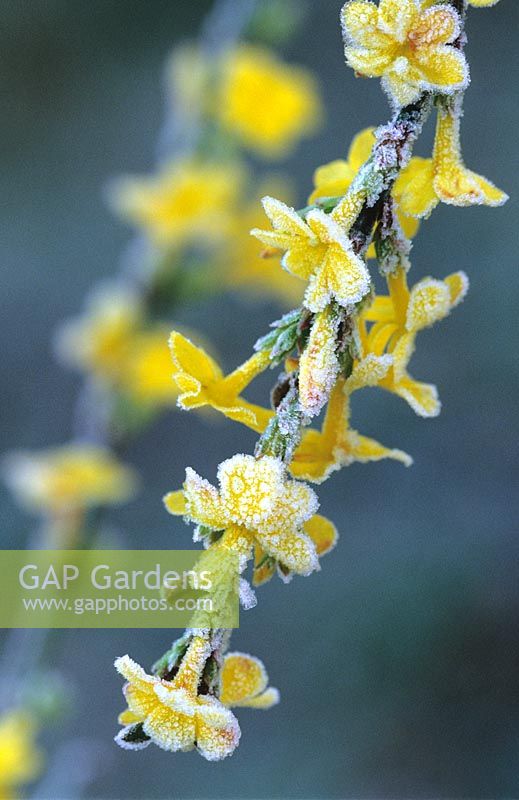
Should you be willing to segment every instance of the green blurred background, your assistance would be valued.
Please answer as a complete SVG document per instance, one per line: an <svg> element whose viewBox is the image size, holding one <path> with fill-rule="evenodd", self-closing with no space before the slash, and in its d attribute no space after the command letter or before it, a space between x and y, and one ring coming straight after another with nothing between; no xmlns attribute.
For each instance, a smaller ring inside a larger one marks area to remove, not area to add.
<svg viewBox="0 0 519 800"><path fill-rule="evenodd" d="M370 390L354 398L354 424L360 431L412 453L416 464L409 470L391 462L347 468L319 489L323 512L337 522L342 539L319 573L286 586L275 581L261 591L259 607L245 614L233 645L264 658L273 684L281 689L283 703L268 713L241 711L242 742L234 757L216 766L194 755L170 755L152 747L140 753L121 752L111 741L122 704L121 681L112 668L113 657L128 652L147 667L171 639L165 631L73 631L56 664L74 679L75 693L70 718L44 737L50 751L57 753L37 798L64 799L86 753L98 771L85 793L92 798L228 798L519 797L519 606L516 478L518 449L517 300L519 293L517 218L517 131L519 125L517 43L519 7L515 0L503 0L495 9L470 12L468 31L473 84L466 97L463 140L467 162L513 196L504 210L440 208L422 229L414 247L413 279L465 269L472 279L469 298L446 322L421 335L412 374L438 384L444 406L441 418L424 422L396 397ZM78 312L92 283L114 273L131 232L108 213L102 195L106 180L121 173L147 171L153 166L155 142L164 116L160 80L164 61L173 43L195 33L209 5L205 0L3 0L0 11L0 84L3 100L0 178L2 184L0 254L4 295L1 319L1 449L45 447L66 440L80 379L56 365L49 345L57 322ZM161 419L129 456L144 474L144 489L134 503L111 516L132 547L190 547L189 530L163 512L161 495L181 483L186 463L211 478L220 459L252 448L254 436L235 424L174 412ZM363 127L385 121L389 109L376 81L356 80L344 64L336 0L309 0L307 22L284 49L284 55L315 70L322 84L328 118L324 134L304 143L288 163L303 205L314 166L344 155L352 136ZM230 295L193 305L176 318L204 331L228 368L249 354L249 345L281 311L275 304ZM1 490L2 547L23 546L32 523ZM428 156L433 132L428 128L417 153ZM256 398L264 401L267 384L260 382Z"/></svg>

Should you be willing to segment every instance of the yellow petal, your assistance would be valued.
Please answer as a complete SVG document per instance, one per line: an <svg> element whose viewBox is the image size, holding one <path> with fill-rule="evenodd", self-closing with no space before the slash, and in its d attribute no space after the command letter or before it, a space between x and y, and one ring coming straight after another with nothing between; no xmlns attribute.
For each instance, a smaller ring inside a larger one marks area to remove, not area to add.
<svg viewBox="0 0 519 800"><path fill-rule="evenodd" d="M241 733L237 720L232 713L218 702L215 698L207 696L198 698L198 712L196 716L196 743L197 749L203 757L210 761L218 761L232 754L238 745Z"/></svg>
<svg viewBox="0 0 519 800"><path fill-rule="evenodd" d="M241 705L243 701L262 693L267 686L268 679L264 664L257 658L243 653L233 652L225 656L221 674L221 682L220 699L223 704L229 706Z"/></svg>
<svg viewBox="0 0 519 800"><path fill-rule="evenodd" d="M304 524L304 531L310 538L313 542L315 546L317 554L320 557L330 552L336 545L338 538L338 533L334 524L326 518L320 515L315 515Z"/></svg>
<svg viewBox="0 0 519 800"><path fill-rule="evenodd" d="M359 301L369 290L369 274L363 261L355 255L347 238L342 232L338 224L320 211L311 211L308 217L309 224L322 226L326 231L326 236L329 243L323 261L311 278L305 296L305 304L313 312L323 311L331 299L335 299L339 305L344 306L352 305Z"/></svg>
<svg viewBox="0 0 519 800"><path fill-rule="evenodd" d="M180 403L189 402L189 405L206 404L201 395L202 389L217 380L222 379L222 372L216 363L203 349L196 346L188 339L174 330L170 336L169 342L174 370L174 379L182 393L179 398Z"/></svg>
<svg viewBox="0 0 519 800"><path fill-rule="evenodd" d="M460 20L458 15L452 7L442 6L434 6L422 13L408 34L408 38L413 48L422 48L434 45L450 43L459 35L460 27Z"/></svg>
<svg viewBox="0 0 519 800"><path fill-rule="evenodd" d="M400 450L387 448L373 439L360 435L355 431L349 430L347 437L349 454L352 459L359 462L364 463L382 460L387 458L399 461L406 466L411 466L413 462L412 458L407 454Z"/></svg>
<svg viewBox="0 0 519 800"><path fill-rule="evenodd" d="M448 45L441 45L417 50L415 54L415 62L422 74L421 88L438 91L443 91L448 93L465 88L469 79L469 74L467 62L462 52Z"/></svg>
<svg viewBox="0 0 519 800"><path fill-rule="evenodd" d="M470 5L474 7L490 7L496 5L499 0L468 0L469 5Z"/></svg>
<svg viewBox="0 0 519 800"><path fill-rule="evenodd" d="M463 301L469 289L469 279L465 272L461 271L449 275L445 279L445 284L449 287L451 307L453 308Z"/></svg>
<svg viewBox="0 0 519 800"><path fill-rule="evenodd" d="M272 197L266 196L262 201L265 212L269 218L274 229L295 236L308 237L309 233L308 228L304 221L295 210L295 209Z"/></svg>
<svg viewBox="0 0 519 800"><path fill-rule="evenodd" d="M415 333L406 333L399 338L392 351L393 361L393 374L395 382L399 382L406 374L407 367L415 349Z"/></svg>
<svg viewBox="0 0 519 800"><path fill-rule="evenodd" d="M319 431L312 429L306 429L303 433L302 442L296 450L290 466L290 471L294 477L320 484L334 471L341 468L334 451L334 441L327 441Z"/></svg>
<svg viewBox="0 0 519 800"><path fill-rule="evenodd" d="M353 180L355 173L350 164L343 160L337 160L318 167L314 174L314 184L315 188L308 201L311 204L321 197L336 197L344 195L347 191Z"/></svg>
<svg viewBox="0 0 519 800"><path fill-rule="evenodd" d="M348 155L348 162L351 169L356 173L370 157L375 141L375 128L369 127L358 133L354 138L350 147Z"/></svg>
<svg viewBox="0 0 519 800"><path fill-rule="evenodd" d="M281 531L271 534L266 534L258 532L257 537L264 551L281 563L285 568L294 573L306 576L318 568L318 561L315 546L308 536L300 533L285 531Z"/></svg>
<svg viewBox="0 0 519 800"><path fill-rule="evenodd" d="M346 41L351 41L364 47L382 47L387 44L391 44L388 36L378 29L378 9L374 4L368 0L352 0L352 2L347 2L344 6L341 12L341 18L344 37Z"/></svg>
<svg viewBox="0 0 519 800"><path fill-rule="evenodd" d="M142 721L142 718L138 716L128 709L119 714L118 723L123 726L126 726L138 723Z"/></svg>
<svg viewBox="0 0 519 800"><path fill-rule="evenodd" d="M182 516L187 513L187 504L182 490L167 493L163 499L163 501L169 513L173 515Z"/></svg>
<svg viewBox="0 0 519 800"><path fill-rule="evenodd" d="M380 0L379 7L379 27L399 42L403 42L406 40L408 33L414 26L418 18L418 4L413 0Z"/></svg>
<svg viewBox="0 0 519 800"><path fill-rule="evenodd" d="M360 361L356 362L352 373L346 382L346 391L350 393L364 387L371 386L376 386L379 382L385 378L393 363L393 359L391 355L387 355L377 356L369 353L365 358Z"/></svg>
<svg viewBox="0 0 519 800"><path fill-rule="evenodd" d="M444 282L429 278L425 278L414 286L411 290L407 312L406 327L408 331L415 332L427 327L442 319L449 314L451 307L451 298L449 288Z"/></svg>
<svg viewBox="0 0 519 800"><path fill-rule="evenodd" d="M383 75L382 82L382 86L388 96L392 106L397 109L417 101L422 93L420 77L405 58L399 58L394 63L393 67Z"/></svg>
<svg viewBox="0 0 519 800"><path fill-rule="evenodd" d="M427 418L437 416L441 410L441 405L436 387L431 384L427 384L416 381L410 377L405 377L395 387L395 392L408 402L412 409L420 416Z"/></svg>
<svg viewBox="0 0 519 800"><path fill-rule="evenodd" d="M386 72L394 60L395 56L395 50L390 47L386 49L371 49L349 46L345 48L346 60L349 66L361 75L369 77L380 77Z"/></svg>
<svg viewBox="0 0 519 800"><path fill-rule="evenodd" d="M279 703L280 697L279 692L276 688L270 687L261 694L246 701L240 704L243 707L247 707L256 709L267 710Z"/></svg>
<svg viewBox="0 0 519 800"><path fill-rule="evenodd" d="M230 419L234 420L259 433L263 433L272 417L274 416L274 412L270 410L248 402L239 398L235 405L227 407L214 404L211 406Z"/></svg>
<svg viewBox="0 0 519 800"><path fill-rule="evenodd" d="M238 454L220 463L218 470L218 477L221 489L221 503L229 520L252 529L268 519L278 499L282 497L284 489L284 465L279 459L267 456L257 460L252 456Z"/></svg>
<svg viewBox="0 0 519 800"><path fill-rule="evenodd" d="M438 203L438 198L433 186L434 174L434 165L432 159L425 159L414 156L406 168L399 175L393 189L393 195L401 212L406 215L417 217L427 217Z"/></svg>
<svg viewBox="0 0 519 800"><path fill-rule="evenodd" d="M187 508L186 515L199 524L218 530L225 528L229 520L224 511L217 489L191 469L187 467L184 488L184 495Z"/></svg>

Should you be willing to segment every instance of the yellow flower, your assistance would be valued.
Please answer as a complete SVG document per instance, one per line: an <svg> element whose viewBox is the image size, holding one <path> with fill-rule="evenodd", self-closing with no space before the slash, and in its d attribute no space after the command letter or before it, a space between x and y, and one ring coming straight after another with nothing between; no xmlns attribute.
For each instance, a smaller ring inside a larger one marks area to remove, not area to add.
<svg viewBox="0 0 519 800"><path fill-rule="evenodd" d="M375 140L374 133L375 129L371 127L363 130L355 136L350 147L347 160L337 160L319 167L314 174L314 184L315 188L309 199L309 203L313 203L320 198L327 197L341 197L346 194L358 172L370 156ZM419 224L414 217L403 213L399 207L398 212L398 218L403 231L407 238L412 239L418 231ZM375 244L371 244L367 252L367 258L375 258Z"/></svg>
<svg viewBox="0 0 519 800"><path fill-rule="evenodd" d="M469 80L468 65L462 52L451 45L459 35L460 19L454 8L446 5L432 5L430 0L380 0L378 7L368 0L351 0L345 4L342 13L343 32L346 44L345 54L348 64L358 73L367 77L382 77L382 84L395 108L414 103L425 90L443 94L450 94L465 87Z"/></svg>
<svg viewBox="0 0 519 800"><path fill-rule="evenodd" d="M11 454L6 458L4 472L6 482L22 504L33 510L60 513L102 505L123 502L129 499L135 490L135 477L133 471L116 460L109 451L99 447L79 443L66 445L37 453L21 452Z"/></svg>
<svg viewBox="0 0 519 800"><path fill-rule="evenodd" d="M219 699L227 707L248 707L260 709L268 709L279 702L279 693L277 689L268 686L268 676L262 662L257 657L238 652L226 653L220 675L220 688Z"/></svg>
<svg viewBox="0 0 519 800"><path fill-rule="evenodd" d="M468 0L468 4L474 7L488 7L496 5L499 0Z"/></svg>
<svg viewBox="0 0 519 800"><path fill-rule="evenodd" d="M350 407L349 399L352 392L365 386L375 385L389 370L392 360L387 357L370 362L372 357L368 356L366 364L362 362L356 366L350 378L346 381L342 378L338 380L331 394L321 431L308 428L303 434L302 442L295 452L290 470L294 477L320 484L326 480L331 473L355 462L365 463L390 458L397 460L409 467L413 460L405 453L396 449L388 449L374 440L361 435L349 427Z"/></svg>
<svg viewBox="0 0 519 800"><path fill-rule="evenodd" d="M311 210L304 221L294 209L267 195L263 200L264 209L273 226L273 231L254 229L250 232L268 247L277 248L285 252L282 264L287 271L308 282L304 300L305 305L313 312L321 311L334 299L340 306L349 307L360 301L369 290L369 274L363 261L354 252L346 232L361 210L364 199L360 195L346 196L329 216L320 210Z"/></svg>
<svg viewBox="0 0 519 800"><path fill-rule="evenodd" d="M178 395L178 390L172 379L172 369L170 352L168 346L168 331L162 327L147 331L143 331L133 338L129 344L127 363L121 379L121 385L123 390L139 402L152 405L170 405L176 402Z"/></svg>
<svg viewBox="0 0 519 800"><path fill-rule="evenodd" d="M408 374L407 367L414 352L416 333L446 317L454 307L462 301L468 289L468 277L462 272L455 273L442 281L426 278L416 284L410 292L407 288L405 274L402 269L398 274L389 278L391 297L377 297L372 307L364 314L365 320L375 322L365 341L366 350L376 356L381 356L386 350L392 359L391 368L377 384L405 399L417 414L424 417L433 417L439 414L441 406L435 385L418 382Z"/></svg>
<svg viewBox="0 0 519 800"><path fill-rule="evenodd" d="M41 766L41 757L35 746L34 740L36 728L34 721L28 713L20 711L11 711L0 717L0 800L13 800L17 794L17 788L22 784L32 780L37 776Z"/></svg>
<svg viewBox="0 0 519 800"><path fill-rule="evenodd" d="M179 332L173 331L170 337L170 347L173 364L173 378L179 390L178 404L183 409L199 408L207 405L219 411L228 417L244 424L259 432L263 431L273 413L242 399L241 393L258 374L266 369L269 364L269 354L264 352L256 354L226 377L214 360L201 348L197 347Z"/></svg>
<svg viewBox="0 0 519 800"><path fill-rule="evenodd" d="M222 126L237 137L243 144L267 158L276 158L284 156L297 144L298 139L312 132L317 126L321 117L321 105L315 81L306 70L283 63L271 52L265 49L249 45L242 45L227 55L222 68L222 79L215 103L215 112Z"/></svg>
<svg viewBox="0 0 519 800"><path fill-rule="evenodd" d="M66 364L79 368L101 379L116 382L126 366L129 343L142 323L142 310L135 294L125 287L113 285L105 287L93 294L88 303L85 313L80 317L64 324L58 332L56 344L58 354Z"/></svg>
<svg viewBox="0 0 519 800"><path fill-rule="evenodd" d="M402 171L395 184L394 195L402 211L416 217L428 216L440 201L455 206L485 205L494 207L503 205L509 197L485 178L470 170L464 165L460 144L460 115L453 110L440 110L438 112L438 119L433 159L413 158L407 168Z"/></svg>
<svg viewBox="0 0 519 800"><path fill-rule="evenodd" d="M196 748L203 757L210 761L218 761L233 753L239 742L240 730L238 723L232 712L213 696L198 694L198 685L211 651L209 640L202 636L194 636L174 680L168 681L148 674L127 655L115 661L116 668L128 682L123 689L129 709L120 715L119 721L124 727L115 739L124 749L141 749L151 742L168 751L189 751Z"/></svg>
<svg viewBox="0 0 519 800"><path fill-rule="evenodd" d="M239 196L243 176L240 168L235 164L215 164L181 160L164 167L156 176L149 178L128 178L120 180L113 192L113 201L116 208L121 214L142 229L156 246L167 247L181 246L219 239L227 234L232 222L232 215Z"/></svg>
<svg viewBox="0 0 519 800"><path fill-rule="evenodd" d="M268 456L256 459L252 456L237 455L221 463L218 470L219 490L191 469L187 470L183 491L171 493L164 498L167 510L172 514L184 516L198 525L225 532L219 544L249 559L254 546L260 548L269 557L277 561L286 572L307 575L318 568L316 546L306 531L306 524L312 519L318 506L318 500L312 489L305 484L287 478L284 465L279 459Z"/></svg>
<svg viewBox="0 0 519 800"><path fill-rule="evenodd" d="M282 196L286 200L290 193L286 185L279 180L270 179L260 189L257 199L246 205L242 213L237 214L234 227L234 233L230 237L222 267L225 271L230 287L234 289L242 289L254 295L271 296L292 307L300 305L303 293L301 281L279 267L279 260L268 257L273 253L261 249L258 243L250 234L251 229L262 224L264 218L257 200L267 193Z"/></svg>

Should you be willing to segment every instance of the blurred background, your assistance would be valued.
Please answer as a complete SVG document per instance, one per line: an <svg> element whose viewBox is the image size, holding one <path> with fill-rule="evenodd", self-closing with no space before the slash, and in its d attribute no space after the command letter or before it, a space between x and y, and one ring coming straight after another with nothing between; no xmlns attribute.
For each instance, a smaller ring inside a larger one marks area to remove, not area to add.
<svg viewBox="0 0 519 800"><path fill-rule="evenodd" d="M335 552L323 561L321 572L286 586L275 580L261 591L257 609L244 613L232 646L263 658L283 702L268 714L246 709L239 713L243 741L233 757L220 764L207 763L195 754L173 755L152 747L136 754L119 750L112 742L122 704L121 680L112 667L114 657L127 652L148 667L174 637L166 631L71 631L55 659L75 686L67 717L44 735L49 768L37 791L38 800L67 798L67 780L88 751L93 775L83 794L91 798L228 798L519 797L519 566L517 477L518 445L517 299L519 292L517 221L517 130L519 125L517 43L519 7L513 0L503 0L492 10L470 10L468 27L472 85L466 96L463 141L466 162L512 195L504 209L440 207L422 227L414 248L412 279L464 269L472 279L469 297L450 319L421 335L411 374L438 384L444 408L439 419L423 421L396 397L370 390L354 397L353 420L359 431L412 453L416 463L410 470L392 462L348 467L319 488L322 512L335 521L342 537ZM1 383L2 451L59 444L68 438L80 377L58 365L50 347L56 323L80 311L86 293L98 279L113 276L132 232L109 212L102 193L107 180L122 173L151 171L164 111L161 77L170 47L197 32L210 2L181 0L4 0L0 12L0 84L3 102L0 180L2 184L0 254L3 285ZM110 514L131 548L191 548L190 530L164 512L160 497L182 483L186 463L212 479L218 462L236 452L251 452L255 435L229 421L173 411L158 420L126 457L141 470L143 487L134 502ZM282 48L283 57L313 69L321 84L327 117L322 133L303 141L286 165L297 184L297 206L304 206L314 167L344 155L356 131L385 121L390 113L377 81L356 80L344 63L336 0L307 0L305 21ZM228 369L247 357L252 343L282 311L278 304L228 293L185 306L175 319L201 330ZM1 488L1 547L23 547L33 524ZM264 403L272 374L259 381L250 398ZM416 152L428 157L433 136L429 124Z"/></svg>

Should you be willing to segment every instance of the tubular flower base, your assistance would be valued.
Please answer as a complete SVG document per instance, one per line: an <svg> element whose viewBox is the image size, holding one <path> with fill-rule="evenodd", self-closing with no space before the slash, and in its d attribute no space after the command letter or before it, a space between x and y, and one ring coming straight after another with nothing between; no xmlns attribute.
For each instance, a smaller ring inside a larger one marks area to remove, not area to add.
<svg viewBox="0 0 519 800"><path fill-rule="evenodd" d="M263 431L272 415L269 411L249 403L241 397L241 393L255 377L268 367L269 361L265 353L256 354L232 373L225 377L216 362L201 348L197 347L181 334L173 330L169 342L174 369L172 377L179 390L178 405L185 409L209 406L229 417L246 425L259 432Z"/></svg>
<svg viewBox="0 0 519 800"><path fill-rule="evenodd" d="M42 759L34 744L36 726L29 713L18 711L12 711L0 717L0 800L14 800L18 795L18 789L21 785L34 779L40 771Z"/></svg>
<svg viewBox="0 0 519 800"><path fill-rule="evenodd" d="M413 158L407 168L402 171L395 185L394 194L398 199L400 206L407 214L417 217L427 217L440 201L450 205L464 207L474 205L501 206L508 200L507 195L488 180L466 168L461 154L460 139L460 114L453 109L439 110L433 159Z"/></svg>
<svg viewBox="0 0 519 800"><path fill-rule="evenodd" d="M343 7L342 16L344 37L347 44L345 52L348 64L361 75L368 77L382 77L382 83L394 107L398 108L416 102L424 91L451 94L466 87L469 79L468 65L462 52L451 45L460 35L460 17L452 6L440 4L436 5L427 0L380 0L379 6L365 0L352 0Z"/></svg>
<svg viewBox="0 0 519 800"><path fill-rule="evenodd" d="M294 477L310 481L319 484L325 481L331 473L355 462L365 463L389 458L400 461L408 467L413 463L411 457L398 449L388 449L374 440L361 435L349 428L349 399L352 392L365 386L374 385L386 375L391 365L391 358L387 357L377 360L360 378L361 366L354 371L349 381L339 380L332 392L321 431L309 429L304 432L301 445L296 449L290 470Z"/></svg>

